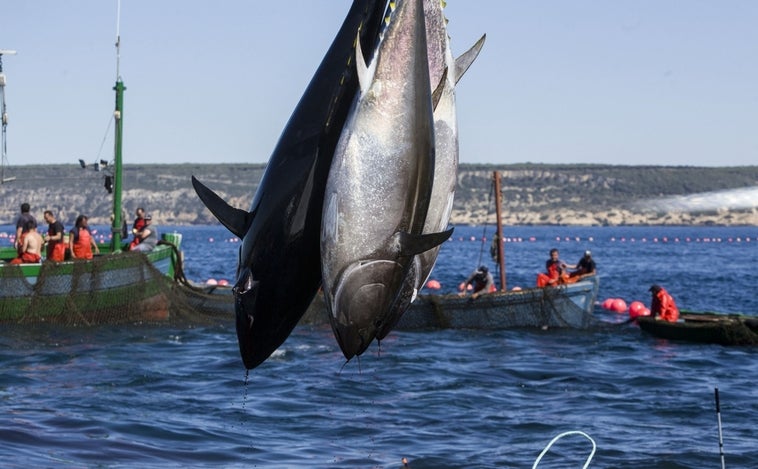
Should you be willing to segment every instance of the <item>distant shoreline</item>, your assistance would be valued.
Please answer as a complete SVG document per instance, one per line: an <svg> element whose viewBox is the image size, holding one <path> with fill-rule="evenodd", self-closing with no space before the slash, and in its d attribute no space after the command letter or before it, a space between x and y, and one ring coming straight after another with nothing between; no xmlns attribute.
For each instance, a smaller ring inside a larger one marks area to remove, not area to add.
<svg viewBox="0 0 758 469"><path fill-rule="evenodd" d="M758 226L758 201L746 200L729 208L730 199L716 200L711 195L731 191L758 190L758 166L740 167L636 166L567 164L557 165L523 163L508 165L461 164L458 170L456 190L450 223L460 225L477 225L495 223L494 206L491 190L492 171L497 170L501 172L504 225L511 226ZM158 224L177 226L208 225L217 223L216 218L202 204L192 188L191 176L197 177L234 207L248 210L266 168L265 164L220 164L128 165L124 166L123 202L125 218L129 224L137 207L144 207ZM81 169L78 165L7 166L6 171L15 181L0 185L0 224L13 224L18 216L20 203L30 203L34 216L41 220L43 210L51 209L66 226L70 226L78 214L88 214L91 224L108 225L113 201L103 188L104 173ZM692 198L711 203L711 209L686 210L661 209L655 201Z"/></svg>

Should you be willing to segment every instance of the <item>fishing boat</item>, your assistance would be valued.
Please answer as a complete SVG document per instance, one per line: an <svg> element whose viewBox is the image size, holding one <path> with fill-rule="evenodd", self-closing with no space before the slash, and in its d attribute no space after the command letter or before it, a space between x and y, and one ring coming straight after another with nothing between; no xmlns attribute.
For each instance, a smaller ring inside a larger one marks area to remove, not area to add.
<svg viewBox="0 0 758 469"><path fill-rule="evenodd" d="M725 345L758 345L758 318L739 314L721 314L709 312L700 312L682 311L678 322L670 322L645 316L637 318L637 323L642 330L656 337L664 339Z"/></svg>
<svg viewBox="0 0 758 469"><path fill-rule="evenodd" d="M105 163L110 168L105 180L106 189L112 193L111 236L110 241L99 245L100 254L89 260L55 262L44 260L38 263L16 264L8 263L18 255L14 247L0 247L0 323L39 323L94 324L162 320L169 319L170 309L186 305L175 294L174 278L182 278L181 233L162 233L162 239L152 251L146 253L127 251L122 244L122 159L124 84L118 72L117 60L114 121L115 135L113 164ZM0 81L3 85L2 103L3 115L3 165L5 161L7 115L5 111L4 78L0 61ZM120 41L117 34L117 58ZM11 181L3 174L3 183Z"/></svg>
<svg viewBox="0 0 758 469"><path fill-rule="evenodd" d="M495 253L499 270L500 287L498 291L481 295L474 299L470 296L462 297L456 294L421 294L416 298L402 316L394 329L399 330L447 329L485 329L489 330L515 328L562 328L585 329L597 323L593 313L599 287L599 280L596 275L587 276L575 282L540 288L531 288L507 291L506 285L501 207L500 173L494 170L492 177L495 196L497 232ZM326 323L328 319L323 297L319 293L300 324L317 324Z"/></svg>

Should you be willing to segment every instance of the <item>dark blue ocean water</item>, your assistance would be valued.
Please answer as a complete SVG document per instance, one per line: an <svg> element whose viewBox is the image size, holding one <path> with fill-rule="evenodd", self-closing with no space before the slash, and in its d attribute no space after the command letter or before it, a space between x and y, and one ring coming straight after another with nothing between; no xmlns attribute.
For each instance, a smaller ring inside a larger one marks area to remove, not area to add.
<svg viewBox="0 0 758 469"><path fill-rule="evenodd" d="M399 467L404 456L412 468L483 467L529 468L552 438L564 432L584 431L598 447L589 468L720 468L718 428L713 389L719 387L726 467L758 468L758 349L670 342L649 337L632 324L616 324L623 316L598 310L596 314L610 324L588 331L534 330L397 332L346 365L329 328L299 328L267 362L246 375L239 357L234 325L194 328L141 326L77 328L0 326L0 467ZM572 264L591 248L601 276L600 300L611 297L648 302L650 283L665 285L681 308L757 314L758 228L580 227L522 227L505 230L509 287L532 285L552 246L560 248L562 258ZM188 277L199 282L211 278L232 280L239 243L219 227L182 227ZM493 228L457 227L453 239L444 245L433 275L450 292L480 262L494 267L478 238L492 236ZM540 468L580 468L591 451L591 441L575 434L559 440L541 461Z"/></svg>

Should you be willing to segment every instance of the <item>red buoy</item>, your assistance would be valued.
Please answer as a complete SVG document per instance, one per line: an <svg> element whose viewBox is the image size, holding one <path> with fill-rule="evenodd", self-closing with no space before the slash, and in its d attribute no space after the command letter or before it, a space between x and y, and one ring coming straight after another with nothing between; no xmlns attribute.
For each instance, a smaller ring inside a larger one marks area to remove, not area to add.
<svg viewBox="0 0 758 469"><path fill-rule="evenodd" d="M441 285L439 281L432 279L433 280L429 280L426 284L427 289L437 290L441 289Z"/></svg>

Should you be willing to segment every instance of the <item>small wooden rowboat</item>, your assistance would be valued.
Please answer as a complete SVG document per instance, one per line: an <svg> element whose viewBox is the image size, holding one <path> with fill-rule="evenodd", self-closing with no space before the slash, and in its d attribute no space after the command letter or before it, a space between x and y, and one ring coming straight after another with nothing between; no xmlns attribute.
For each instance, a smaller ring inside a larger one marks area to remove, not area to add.
<svg viewBox="0 0 758 469"><path fill-rule="evenodd" d="M638 323L641 329L657 337L666 339L725 345L758 345L758 318L739 314L721 314L706 312L687 312L683 311L680 315L680 320L676 322L669 322L649 317L638 317Z"/></svg>

